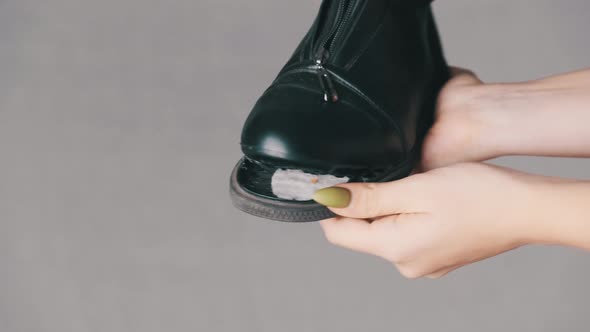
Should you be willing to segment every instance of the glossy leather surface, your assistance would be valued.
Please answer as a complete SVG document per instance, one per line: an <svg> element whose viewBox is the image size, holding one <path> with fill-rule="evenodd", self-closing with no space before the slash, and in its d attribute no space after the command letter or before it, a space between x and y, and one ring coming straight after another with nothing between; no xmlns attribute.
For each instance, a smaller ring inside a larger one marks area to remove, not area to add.
<svg viewBox="0 0 590 332"><path fill-rule="evenodd" d="M419 147L422 137L431 123L435 100L439 90L448 78L448 72L428 0L401 6L398 1L384 0L355 0L347 2L351 15L348 24L342 24L338 9L344 0L325 0L312 27L276 79L260 98L246 121L242 134L242 149L247 158L279 164L325 170L340 168L355 169L389 167L404 163ZM330 48L323 66L328 72L338 96L338 101L324 101L325 88L318 76L317 54L324 48L321 39L337 23L341 31Z"/></svg>

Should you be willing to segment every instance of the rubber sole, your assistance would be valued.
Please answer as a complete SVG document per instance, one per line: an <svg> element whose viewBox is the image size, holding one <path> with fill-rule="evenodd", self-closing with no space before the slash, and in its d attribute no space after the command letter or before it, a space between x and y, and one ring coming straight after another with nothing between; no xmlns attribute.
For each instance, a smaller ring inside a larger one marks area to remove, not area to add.
<svg viewBox="0 0 590 332"><path fill-rule="evenodd" d="M303 202L291 201L286 201L264 197L252 193L241 186L238 180L238 173L244 160L243 158L235 167L232 172L230 179L230 195L233 205L238 209L248 214L258 217L271 220L284 222L297 223L314 222L335 217L336 215L327 208L312 201ZM404 178L412 173L414 166L414 160L408 160L408 162L390 173L378 182L386 182Z"/></svg>

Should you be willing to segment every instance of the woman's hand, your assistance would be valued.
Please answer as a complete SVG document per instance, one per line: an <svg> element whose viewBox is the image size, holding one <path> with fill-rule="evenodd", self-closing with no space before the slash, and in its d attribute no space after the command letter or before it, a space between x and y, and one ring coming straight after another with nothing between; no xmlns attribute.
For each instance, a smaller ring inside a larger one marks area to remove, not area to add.
<svg viewBox="0 0 590 332"><path fill-rule="evenodd" d="M409 177L395 182L378 184L348 184L319 191L315 197L316 201L328 206L341 217L321 222L326 236L331 243L358 251L377 255L395 264L403 275L409 278L428 276L433 278L440 277L459 267L505 252L529 243L550 243L574 245L590 248L590 229L585 222L589 215L590 187L587 183L530 175L503 168L481 164L460 164Z"/></svg>
<svg viewBox="0 0 590 332"><path fill-rule="evenodd" d="M505 155L523 155L577 157L590 157L590 131L587 126L590 121L590 69L527 82L503 84L484 84L470 71L453 67L453 77L442 90L439 97L435 124L424 141L422 161L425 170L446 166L461 162L482 161Z"/></svg>
<svg viewBox="0 0 590 332"><path fill-rule="evenodd" d="M590 157L590 70L581 71L529 82L510 84L484 84L470 71L454 68L454 74L439 96L436 122L424 141L422 167L427 172L389 183L377 184L350 184L318 191L315 200L329 207L341 217L321 222L326 236L334 244L383 257L395 264L406 277L440 277L461 266L493 256L529 243L545 243L574 246L590 250L590 183L530 175L503 168L480 164L460 163L486 160L504 155L532 155Z"/></svg>

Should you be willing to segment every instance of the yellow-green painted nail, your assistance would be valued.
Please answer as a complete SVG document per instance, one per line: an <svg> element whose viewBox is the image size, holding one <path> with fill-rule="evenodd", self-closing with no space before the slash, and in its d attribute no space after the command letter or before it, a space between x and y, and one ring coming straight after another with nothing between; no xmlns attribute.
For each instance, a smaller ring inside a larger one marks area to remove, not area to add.
<svg viewBox="0 0 590 332"><path fill-rule="evenodd" d="M325 206L333 208L344 208L348 207L351 201L351 192L347 189L339 187L331 187L329 188L321 189L314 194L313 199L318 203Z"/></svg>

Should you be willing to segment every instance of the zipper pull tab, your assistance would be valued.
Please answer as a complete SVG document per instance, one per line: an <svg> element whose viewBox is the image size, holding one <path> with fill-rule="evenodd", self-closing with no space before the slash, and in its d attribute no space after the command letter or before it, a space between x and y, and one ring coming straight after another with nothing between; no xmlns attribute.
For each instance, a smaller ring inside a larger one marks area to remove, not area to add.
<svg viewBox="0 0 590 332"><path fill-rule="evenodd" d="M320 85L324 93L324 101L326 102L330 101L335 103L339 101L339 96L332 81L330 73L323 67L318 67L318 74Z"/></svg>
<svg viewBox="0 0 590 332"><path fill-rule="evenodd" d="M330 101L335 103L339 101L339 96L336 90L330 74L328 70L324 66L324 62L327 57L328 52L324 51L320 53L316 62L316 66L318 78L322 89L324 93L324 101L326 102Z"/></svg>

